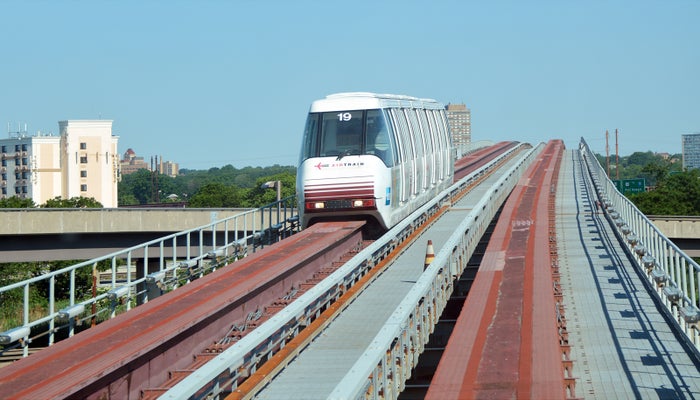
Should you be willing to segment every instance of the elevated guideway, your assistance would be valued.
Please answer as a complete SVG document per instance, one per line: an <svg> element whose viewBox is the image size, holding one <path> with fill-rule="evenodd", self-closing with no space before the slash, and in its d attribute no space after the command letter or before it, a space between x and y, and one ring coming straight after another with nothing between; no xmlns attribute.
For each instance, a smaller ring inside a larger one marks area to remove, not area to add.
<svg viewBox="0 0 700 400"><path fill-rule="evenodd" d="M260 284L256 277L263 271L276 271L276 278L285 281L286 288L299 286L290 279L287 262L263 262L256 270L253 259L260 261L262 254L224 267L212 274L200 277L175 292L149 298L147 303L71 338L53 345L38 354L0 370L0 392L11 397L20 393L20 397L60 397L56 392L71 396L114 396L118 398L152 396L162 390L161 382L168 373L176 381L192 371L188 366L183 372L191 347L204 347L212 339L199 335L181 334L190 330L193 320L213 321L219 330L232 322L216 319L218 303L227 303L226 309L236 310L239 319L252 304L248 287L253 286L257 299L274 297L270 283ZM396 239L389 239L369 249L369 257L361 262L357 269L346 267L337 284L331 283L332 290L319 288L314 284L303 284L296 293L302 293L311 287L301 312L288 319L270 335L261 327L252 331L259 341L245 357L244 365L236 368L242 378L255 370L271 353L279 349L296 332L315 319L319 310L328 307L326 302L346 290L384 255L384 251L404 240L404 232L413 231L425 217L440 208L435 203L424 206L416 220L407 220L399 230ZM90 314L90 305L100 302L101 308L108 299L114 304L130 304L130 299L138 293L138 280L114 288L105 294L60 311L58 318L73 327L94 317L95 306ZM501 167L502 163L529 146L513 147L509 145L489 154L474 155L474 162L464 168L471 173L467 179L455 186L455 191L482 181L489 174ZM147 283L154 284L160 289L168 288L181 268L198 268L200 255L196 261L177 264L144 277ZM280 243L281 247L266 249L265 254L282 257L289 256L288 261L298 261L293 250L286 249L316 230L311 229ZM1 334L2 344L25 345L31 330L24 326ZM228 290L242 292L228 297L242 296L244 307L240 310L230 307L237 302L211 293L212 287L220 284L222 294ZM34 380L35 376L48 376L57 369L46 361L63 365L65 370L49 385L45 379ZM214 344L204 359L208 359L241 338L237 337L222 344ZM325 257L331 248L321 240L313 240L319 248L315 254ZM95 349L101 349L100 356L79 356L79 352L93 353ZM205 256L219 259L219 253L214 249ZM124 334L135 327L134 321L138 321L138 333ZM508 190L502 190L497 196L505 196ZM448 200L453 192L443 194ZM273 304L273 308L280 308L280 304ZM263 318L250 325L262 322Z"/></svg>
<svg viewBox="0 0 700 400"><path fill-rule="evenodd" d="M530 166L515 187L504 205L486 249L476 276L453 330L426 395L414 398L445 399L480 398L514 398L553 399L564 398L567 382L560 353L559 335L563 327L558 327L556 315L556 258L550 250L554 236L550 216L555 194L554 189L563 150L563 141L549 141L535 163Z"/></svg>
<svg viewBox="0 0 700 400"><path fill-rule="evenodd" d="M533 298L522 297L522 314L548 314L551 322L547 336L557 341L543 364L536 323L498 333L497 337L529 337L534 345L519 349L497 348L504 343L495 340L475 369L446 381L452 388L429 398L450 399L449 392L467 384L474 398L490 398L493 383L478 378L503 372L493 360L501 356L519 358L518 367L506 366L525 377L559 375L556 398L695 398L700 391L698 286L700 267L667 239L596 170L584 141L578 149L566 152L556 186L541 185L539 190L553 198L545 213L532 218L500 215L515 235L501 237L506 245L518 251L519 235L532 226L537 233L537 249L522 249L512 259L529 258L543 270L520 283ZM426 351L445 308L479 241L515 186L531 189L537 185L524 171L542 159L543 144L532 150L518 150L491 174L469 178L471 191L458 201L450 194L426 205L418 219L408 219L388 233L387 239L369 244L323 279L236 342L214 348L200 367L189 370L184 378L171 372L172 386L161 385L167 366L158 369L159 382L151 382L149 390L130 388L130 397L171 399L238 398L282 399L411 398L407 390L411 376L426 373L417 366ZM518 281L511 278L508 287L490 286L518 303ZM481 324L467 323L462 328L457 321L452 337L462 334L477 336ZM457 365L441 363L427 390L437 390L441 368L458 374ZM507 254L499 252L484 256L483 266L503 262ZM465 307L478 296L490 302L491 295L487 292L469 293ZM0 369L0 375L15 374L18 379L31 379L31 369L21 374ZM348 302L322 303L319 298L341 298L354 294ZM430 261L425 253L428 241L434 247L435 259ZM506 384L526 391L518 376ZM458 355L449 345L444 348L443 359ZM481 312L484 321L499 317L498 313ZM5 388L9 394L18 390L7 382ZM549 223L549 232L543 235L540 226ZM97 377L103 372L84 365ZM482 326L507 327L511 324L486 324ZM440 209L439 218L432 216L435 209ZM550 173L550 167L541 167L543 173ZM160 305L161 298L147 304ZM71 339L78 344L82 334Z"/></svg>
<svg viewBox="0 0 700 400"><path fill-rule="evenodd" d="M289 238L273 248L269 247L169 293L158 297L134 309L0 369L0 398L34 399L75 398L102 399L138 399L149 386L166 381L169 374L175 372L183 376L189 372L196 354L205 350L208 354L199 357L199 363L248 332L254 324L269 316L271 305L280 304L292 293L301 292L304 284L343 255L361 246L361 222L338 222L317 225Z"/></svg>
<svg viewBox="0 0 700 400"><path fill-rule="evenodd" d="M418 294L422 289L437 285L446 291L453 277L447 266L435 266L429 272L424 273L427 240L431 241L437 254L454 252L454 236L461 237L466 233L459 230L460 224L472 217L478 220L479 230L474 226L465 230L474 232L470 240L477 241L504 200L526 166L535 158L539 148L515 157L457 202L449 206L447 212L431 225L367 288L311 343L254 398L263 399L302 399L353 398L369 393L398 394L397 390L405 384L401 379L410 374L411 366L415 364L442 309L447 293L430 291L432 295L442 298L442 302L428 295ZM395 367L404 372L392 371L391 382L384 378L389 372L372 372L387 352L408 352ZM412 314L415 310L415 319L409 319L402 332L395 319L405 312ZM392 345L397 339L400 343L395 350ZM368 380L375 373L377 380Z"/></svg>
<svg viewBox="0 0 700 400"><path fill-rule="evenodd" d="M632 236L610 200L615 193L605 192L598 178L593 179L580 150L566 152L557 178L549 182L536 180L538 170L523 178L504 207L469 294L427 392L426 399L545 398L549 399L598 398L612 399L645 398L679 399L696 397L700 391L700 361L697 350L696 315L693 311L694 296L693 269L675 272L682 267L680 262L667 270L655 237L633 215L633 210L625 208L625 218L641 234ZM689 282L674 283L670 277L689 276ZM659 263L648 255L652 252L657 255ZM550 196L549 202L542 201L548 191ZM624 208L618 197L615 207ZM539 167L541 172L555 169Z"/></svg>

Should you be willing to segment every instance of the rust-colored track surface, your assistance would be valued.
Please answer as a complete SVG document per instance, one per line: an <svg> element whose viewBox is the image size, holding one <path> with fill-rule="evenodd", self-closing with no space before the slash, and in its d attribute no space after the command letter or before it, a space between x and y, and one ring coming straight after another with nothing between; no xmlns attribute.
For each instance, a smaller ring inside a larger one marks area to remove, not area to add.
<svg viewBox="0 0 700 400"><path fill-rule="evenodd" d="M361 222L356 222L317 224L302 232L139 307L0 370L0 398L25 399L73 398L138 399L143 388L158 386L168 379L168 370L184 368L191 364L193 355L211 345L213 341L226 335L233 322L244 320L248 313L260 308L285 295L291 288L310 278L321 266L328 265L345 253L361 245Z"/></svg>
<svg viewBox="0 0 700 400"><path fill-rule="evenodd" d="M563 141L549 141L538 159L527 171L506 202L465 303L429 388L426 399L484 399L503 398L562 399L567 398L561 345L557 322L554 270L550 253L550 239L549 203L564 148Z"/></svg>
<svg viewBox="0 0 700 400"><path fill-rule="evenodd" d="M456 161L454 168L454 180L455 182L484 165L499 155L518 144L518 142L510 141L503 141L488 147L482 148L475 151Z"/></svg>

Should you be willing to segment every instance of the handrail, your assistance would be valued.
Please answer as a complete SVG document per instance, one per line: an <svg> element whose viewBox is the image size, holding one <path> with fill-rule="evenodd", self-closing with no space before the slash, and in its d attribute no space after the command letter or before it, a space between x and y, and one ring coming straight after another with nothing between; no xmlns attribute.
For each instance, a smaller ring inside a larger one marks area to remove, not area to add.
<svg viewBox="0 0 700 400"><path fill-rule="evenodd" d="M604 210L607 217L617 228L616 234L621 242L625 244L633 259L637 268L647 277L647 281L659 300L663 303L677 325L686 335L689 341L695 346L696 350L700 348L700 315L698 290L700 279L700 266L669 239L626 197L620 193L609 178L583 138L582 137L579 148L598 195L598 206Z"/></svg>
<svg viewBox="0 0 700 400"><path fill-rule="evenodd" d="M20 346L24 348L24 356L28 355L28 343L46 335L48 347L55 342L55 334L59 329L68 328L68 336L74 335L76 326L86 321L95 322L99 317L111 318L135 305L146 303L154 297L183 285L198 277L245 256L250 248L254 252L258 248L295 233L299 228L295 196L290 196L273 203L194 228L172 234L38 276L0 288L0 295L15 290L22 290L22 323L0 333L0 345L6 346L0 352ZM30 310L30 287L49 285L48 310L39 316L29 316L37 310ZM100 262L110 262L111 278L108 291L97 292L95 285L97 267ZM93 292L89 295L79 295L75 277L78 273L93 275ZM63 276L69 281L67 305L58 311L57 280ZM133 281L131 264L139 261L143 268L136 271L139 277ZM120 282L117 278L120 266L126 265L126 282ZM158 259L157 271L153 264L149 270L149 259ZM185 257L178 257L177 247L184 247ZM212 237L210 243L204 244L205 235ZM37 327L45 324L49 326L36 332ZM192 243L194 237L198 238L196 245ZM170 251L173 256L166 256Z"/></svg>

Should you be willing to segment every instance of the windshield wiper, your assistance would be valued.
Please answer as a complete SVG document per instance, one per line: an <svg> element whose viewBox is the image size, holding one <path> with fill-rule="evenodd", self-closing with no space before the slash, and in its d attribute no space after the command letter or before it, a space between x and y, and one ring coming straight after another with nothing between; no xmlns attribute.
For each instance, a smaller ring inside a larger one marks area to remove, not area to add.
<svg viewBox="0 0 700 400"><path fill-rule="evenodd" d="M340 161L343 157L351 155L351 151L349 150L347 150L337 156L336 161Z"/></svg>

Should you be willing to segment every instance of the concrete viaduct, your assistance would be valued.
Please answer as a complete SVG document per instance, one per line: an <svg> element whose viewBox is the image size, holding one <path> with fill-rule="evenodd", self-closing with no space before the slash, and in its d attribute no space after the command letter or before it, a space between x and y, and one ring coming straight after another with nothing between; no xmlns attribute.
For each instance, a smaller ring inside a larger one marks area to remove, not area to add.
<svg viewBox="0 0 700 400"><path fill-rule="evenodd" d="M142 208L134 209L10 209L0 210L0 259L0 263L60 260L91 259L174 233L206 225L219 220L242 213L249 209ZM700 217L684 216L650 216L649 218L661 232L691 257L700 257ZM248 226L267 226L269 221L251 221L247 222Z"/></svg>

